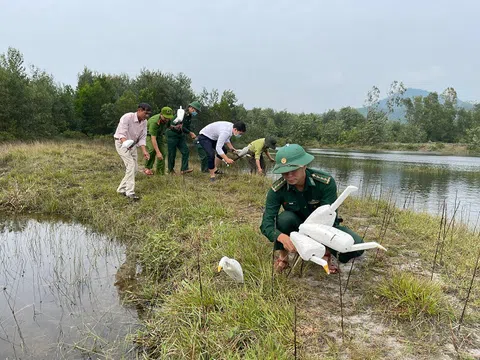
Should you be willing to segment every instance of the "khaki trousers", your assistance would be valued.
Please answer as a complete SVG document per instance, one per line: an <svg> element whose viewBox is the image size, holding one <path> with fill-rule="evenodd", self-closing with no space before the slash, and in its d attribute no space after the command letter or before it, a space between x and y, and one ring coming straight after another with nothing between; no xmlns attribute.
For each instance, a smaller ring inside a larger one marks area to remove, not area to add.
<svg viewBox="0 0 480 360"><path fill-rule="evenodd" d="M124 163L126 168L125 175L116 191L119 192L125 192L127 196L135 193L134 189L135 187L135 175L138 169L137 158L137 147L135 146L130 150L121 147L122 143L118 140L116 140L115 145L117 152L120 156Z"/></svg>

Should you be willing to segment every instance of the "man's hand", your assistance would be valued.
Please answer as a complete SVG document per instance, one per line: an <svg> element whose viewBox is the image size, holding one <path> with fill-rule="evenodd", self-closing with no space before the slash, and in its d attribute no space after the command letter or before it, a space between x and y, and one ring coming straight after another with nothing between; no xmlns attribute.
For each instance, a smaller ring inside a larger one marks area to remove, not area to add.
<svg viewBox="0 0 480 360"><path fill-rule="evenodd" d="M189 133L189 134L192 139L195 139L196 138L196 134L192 132Z"/></svg>
<svg viewBox="0 0 480 360"><path fill-rule="evenodd" d="M159 160L163 160L163 154L161 152L157 152L156 155Z"/></svg>
<svg viewBox="0 0 480 360"><path fill-rule="evenodd" d="M294 247L293 243L288 235L281 233L276 240L283 244L284 248L289 252L296 252L295 245Z"/></svg>
<svg viewBox="0 0 480 360"><path fill-rule="evenodd" d="M263 175L263 170L261 169L257 169L257 173L260 175Z"/></svg>
<svg viewBox="0 0 480 360"><path fill-rule="evenodd" d="M144 152L144 158L147 160L151 159L150 158L150 156L148 152Z"/></svg>
<svg viewBox="0 0 480 360"><path fill-rule="evenodd" d="M227 157L224 159L227 164L233 164L234 162L234 160L233 160L228 157Z"/></svg>

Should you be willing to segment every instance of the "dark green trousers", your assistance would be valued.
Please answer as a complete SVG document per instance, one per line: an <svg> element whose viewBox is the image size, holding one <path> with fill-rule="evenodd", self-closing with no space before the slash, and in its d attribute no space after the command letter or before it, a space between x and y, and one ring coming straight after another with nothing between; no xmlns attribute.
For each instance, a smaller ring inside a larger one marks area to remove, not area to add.
<svg viewBox="0 0 480 360"><path fill-rule="evenodd" d="M257 170L256 160L253 156L249 158L248 157L248 161L250 169L250 173L252 174L256 174L258 169ZM263 155L264 154L261 154L260 161L260 165L262 169L264 172L265 173L266 166L265 165L265 161Z"/></svg>
<svg viewBox="0 0 480 360"><path fill-rule="evenodd" d="M293 212L289 211L285 211L278 215L277 220L277 229L283 233L288 235L294 231L298 231L299 227L303 222L303 221L298 215ZM358 256L362 255L364 251L357 251L345 253L341 253L338 258L337 251L329 248L330 253L337 257L341 263L346 263L351 259ZM338 225L335 225L334 227L349 234L353 237L355 244L359 243L363 243L363 240L360 235L359 235L347 227ZM277 250L284 250L283 244L275 240L274 249Z"/></svg>
<svg viewBox="0 0 480 360"><path fill-rule="evenodd" d="M174 170L175 164L176 155L177 147L180 152L182 156L181 171L184 171L188 169L189 155L189 151L186 143L186 139L185 134L176 132L169 129L166 132L168 151L168 171L170 172Z"/></svg>
<svg viewBox="0 0 480 360"><path fill-rule="evenodd" d="M150 154L150 159L145 161L145 168L152 169L156 159L156 174L163 175L165 174L165 159L167 156L167 150L166 141L164 137L159 138L159 137L156 138L158 147L163 156L163 160L159 160L156 156L156 152L153 146L150 136L147 136L146 143L147 152Z"/></svg>

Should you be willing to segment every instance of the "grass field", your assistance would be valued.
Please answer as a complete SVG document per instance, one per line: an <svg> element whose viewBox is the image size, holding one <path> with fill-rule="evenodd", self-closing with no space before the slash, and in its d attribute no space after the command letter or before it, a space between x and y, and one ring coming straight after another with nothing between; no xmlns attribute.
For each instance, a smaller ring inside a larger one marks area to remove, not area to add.
<svg viewBox="0 0 480 360"><path fill-rule="evenodd" d="M368 252L356 261L350 274L351 263L341 266L341 275L326 275L315 263L296 267L288 278L284 275L272 277L272 246L258 231L266 193L271 182L268 178L245 174L232 167L215 183L209 183L208 175L199 173L196 156L192 154L194 173L183 176L146 176L138 172L135 191L143 198L136 204L114 192L125 171L111 141L74 141L0 145L0 212L15 214L62 215L115 238L125 244L131 265L116 275L123 300L138 306L143 329L124 340L138 345L137 357L143 359L294 359L426 359L472 359L480 357L480 282L477 277L473 282L461 327L459 325L475 266L480 244L479 236L458 223L433 217L393 208L389 199L349 198L340 209L346 225L365 235L367 240L380 242L389 249L387 253ZM245 285L234 284L224 273L216 273L217 262L225 255L235 258L243 265ZM343 312L340 306L339 284L343 289ZM107 351L98 357L109 358Z"/></svg>

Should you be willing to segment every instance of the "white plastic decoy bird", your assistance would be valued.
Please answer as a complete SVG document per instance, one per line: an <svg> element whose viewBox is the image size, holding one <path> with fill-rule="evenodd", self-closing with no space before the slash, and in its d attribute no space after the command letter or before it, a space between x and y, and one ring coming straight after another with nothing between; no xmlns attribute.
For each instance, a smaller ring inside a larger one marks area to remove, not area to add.
<svg viewBox="0 0 480 360"><path fill-rule="evenodd" d="M243 272L242 268L240 264L237 260L229 258L225 256L223 257L222 257L218 265L218 272L219 272L223 269L231 278L237 282L242 283L244 282Z"/></svg>
<svg viewBox="0 0 480 360"><path fill-rule="evenodd" d="M325 246L313 239L306 235L302 234L298 232L291 232L290 238L294 245L299 255L303 260L307 261L311 261L317 264L322 266L327 273L330 274L328 262L322 258L325 254L326 250Z"/></svg>
<svg viewBox="0 0 480 360"><path fill-rule="evenodd" d="M121 147L123 148L127 148L127 149L131 147L134 143L134 140L127 140L123 142Z"/></svg>
<svg viewBox="0 0 480 360"><path fill-rule="evenodd" d="M386 251L385 248L376 242L371 242L355 244L353 237L349 234L333 227L336 217L336 209L340 206L350 193L359 189L354 186L348 186L332 205L324 205L316 209L299 227L299 231L290 233L290 237L298 253L303 260L315 262L323 267L328 274L328 263L323 258L327 247L341 253L372 249L377 248Z"/></svg>
<svg viewBox="0 0 480 360"><path fill-rule="evenodd" d="M180 107L177 111L177 115L175 120L173 122L174 125L177 125L183 122L184 117L185 113L185 111L180 105Z"/></svg>

